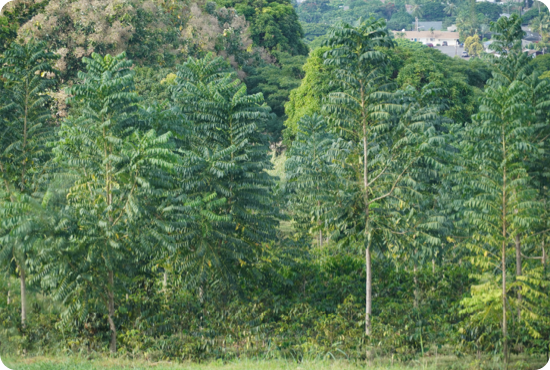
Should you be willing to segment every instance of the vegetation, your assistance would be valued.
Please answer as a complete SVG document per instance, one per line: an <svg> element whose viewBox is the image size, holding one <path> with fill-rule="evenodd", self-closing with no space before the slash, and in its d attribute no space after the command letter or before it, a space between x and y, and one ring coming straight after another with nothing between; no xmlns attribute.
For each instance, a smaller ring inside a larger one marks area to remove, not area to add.
<svg viewBox="0 0 550 370"><path fill-rule="evenodd" d="M522 18L516 15L490 22L493 55L482 52L482 30L495 8L474 3L412 4L415 15L429 19L456 17L473 60L449 57L439 51L393 35L387 24L412 21L403 3L307 1L295 9L290 2L153 2L136 0L114 3L53 0L31 4L16 0L0 18L0 273L0 353L15 368L211 368L351 368L368 364L373 368L532 369L546 362L550 353L549 188L550 87L548 54L532 58L521 50ZM545 14L542 10L532 22L544 31Z"/></svg>
<svg viewBox="0 0 550 370"><path fill-rule="evenodd" d="M333 361L309 360L301 362L298 366L290 361L278 360L249 360L225 361L215 361L200 364L194 363L176 364L168 362L161 362L133 361L118 359L96 359L76 357L48 359L39 357L31 360L14 361L10 360L6 361L10 368L19 370L50 369L88 370L103 369L122 369L129 368L141 370L153 368L164 370L172 369L177 370L210 370L214 369L231 370L279 370L297 367L306 370L329 370L342 369L346 370L356 369L358 365L345 361ZM451 366L457 369L466 369L474 360L470 358L464 358L464 366L453 364L454 358L441 356L437 360L429 359L422 363L422 369L434 370L442 367L447 368ZM407 365L380 360L374 362L372 368L378 370L387 369L396 370L409 369L415 362ZM523 357L511 365L517 368L529 366ZM538 369L544 366L544 361L533 362L530 368ZM492 370L498 368L498 364L494 363L487 368Z"/></svg>

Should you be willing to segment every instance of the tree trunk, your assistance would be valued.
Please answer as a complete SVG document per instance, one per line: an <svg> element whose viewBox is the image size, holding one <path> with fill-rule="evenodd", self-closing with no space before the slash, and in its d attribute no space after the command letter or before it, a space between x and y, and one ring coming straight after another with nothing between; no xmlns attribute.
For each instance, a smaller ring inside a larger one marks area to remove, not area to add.
<svg viewBox="0 0 550 370"><path fill-rule="evenodd" d="M363 171L364 169L363 178L363 182L365 195L365 237L367 245L365 258L366 270L366 294L365 331L367 336L370 336L372 331L371 325L372 305L372 272L371 257L370 226L369 198L368 175L368 153L367 130L366 122L363 122ZM369 354L366 356L370 358Z"/></svg>
<svg viewBox="0 0 550 370"><path fill-rule="evenodd" d="M508 352L507 343L507 329L506 306L507 297L506 296L506 250L507 228L506 215L507 217L507 168L504 166L503 171L502 200L502 238L503 236L501 256L502 272L502 312L503 316L502 321L503 350L504 368L507 369ZM502 155L506 156L506 145L504 133L502 135L503 148Z"/></svg>
<svg viewBox="0 0 550 370"><path fill-rule="evenodd" d="M414 289L414 301L413 306L414 308L418 308L418 288L417 269L417 265L415 261L413 269L414 275L413 273Z"/></svg>
<svg viewBox="0 0 550 370"><path fill-rule="evenodd" d="M114 303L114 276L113 271L109 271L109 277L108 275L109 280L108 289L108 320L111 332L110 352L113 354L117 352L117 338L116 327L114 323L114 316L115 312Z"/></svg>
<svg viewBox="0 0 550 370"><path fill-rule="evenodd" d="M434 276L435 278L435 260L436 259L432 258L432 273ZM435 291L436 290L436 286L434 286L436 285L432 286L432 291ZM435 282L435 279L434 280Z"/></svg>
<svg viewBox="0 0 550 370"><path fill-rule="evenodd" d="M25 329L26 325L27 314L26 309L26 278L24 269L21 265L20 267L20 271L21 293L21 324L23 329Z"/></svg>
<svg viewBox="0 0 550 370"><path fill-rule="evenodd" d="M546 264L546 259L547 259L545 251L545 243L543 239L542 244L542 263L545 268Z"/></svg>
<svg viewBox="0 0 550 370"><path fill-rule="evenodd" d="M516 279L517 281L517 277L522 275L521 256L521 245L520 236L516 235L515 239L516 257ZM521 287L522 286L518 287L517 296L518 304L517 308L518 322L521 322L521 306L522 300Z"/></svg>
<svg viewBox="0 0 550 370"><path fill-rule="evenodd" d="M372 301L372 280L371 261L371 257L370 242L368 242L366 252L366 310L365 325L366 335L370 336L372 331L371 328Z"/></svg>
<svg viewBox="0 0 550 370"><path fill-rule="evenodd" d="M8 279L7 283L8 287L7 298L7 305L10 305L11 301L11 284L9 276L8 275Z"/></svg>
<svg viewBox="0 0 550 370"><path fill-rule="evenodd" d="M318 224L320 228L319 233L319 246L321 249L322 245L322 239L323 241L322 235L321 224L322 224L320 219L319 218ZM320 201L318 201L318 208L320 211ZM319 190L319 187L317 187L317 190Z"/></svg>
<svg viewBox="0 0 550 370"><path fill-rule="evenodd" d="M502 293L502 312L503 316L502 323L503 347L503 352L505 367L506 369L507 361L507 331L506 308L506 244L505 239L502 244Z"/></svg>
<svg viewBox="0 0 550 370"><path fill-rule="evenodd" d="M163 276L163 290L166 294L167 290L167 272L165 269Z"/></svg>

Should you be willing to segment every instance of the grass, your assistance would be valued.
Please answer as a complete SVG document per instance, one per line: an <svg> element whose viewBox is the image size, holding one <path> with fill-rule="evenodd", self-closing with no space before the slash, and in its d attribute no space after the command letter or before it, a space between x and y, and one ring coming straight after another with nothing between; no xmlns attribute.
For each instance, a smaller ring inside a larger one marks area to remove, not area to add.
<svg viewBox="0 0 550 370"><path fill-rule="evenodd" d="M127 369L142 370L148 369L163 370L347 370L358 369L381 370L408 370L412 369L425 370L448 370L501 369L500 363L487 358L480 363L473 358L440 357L436 359L432 358L417 360L406 363L393 363L388 359L376 359L368 366L364 363L352 363L345 361L306 361L299 363L293 361L277 360L239 360L227 362L217 361L202 364L192 363L149 362L144 360L131 360L119 358L105 358L89 359L74 356L70 357L37 357L17 358L9 356L4 358L3 362L9 368L15 370L102 370ZM539 358L518 357L514 356L508 369L519 370L530 370L541 369L546 363L545 359Z"/></svg>

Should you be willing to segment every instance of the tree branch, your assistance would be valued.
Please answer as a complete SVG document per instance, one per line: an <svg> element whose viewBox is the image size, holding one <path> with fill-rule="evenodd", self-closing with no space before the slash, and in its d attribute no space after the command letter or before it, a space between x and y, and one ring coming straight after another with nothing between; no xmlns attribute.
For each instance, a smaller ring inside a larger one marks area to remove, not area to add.
<svg viewBox="0 0 550 370"><path fill-rule="evenodd" d="M377 201L385 198L391 195L395 189L397 185L407 170L411 167L415 160L414 160L406 167L405 168L395 181L392 187L389 192L384 195L381 196L373 199L369 202L369 205Z"/></svg>

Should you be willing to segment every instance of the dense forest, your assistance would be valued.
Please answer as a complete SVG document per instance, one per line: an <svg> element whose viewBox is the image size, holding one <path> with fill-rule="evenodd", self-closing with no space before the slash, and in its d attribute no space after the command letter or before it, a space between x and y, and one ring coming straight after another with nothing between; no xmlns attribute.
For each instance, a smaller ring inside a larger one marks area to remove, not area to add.
<svg viewBox="0 0 550 370"><path fill-rule="evenodd" d="M429 357L452 356L469 369L533 368L530 359L544 363L550 352L550 146L550 54L533 57L522 50L523 24L530 23L543 37L536 47L546 51L550 37L549 9L535 1L508 17L495 16L488 8L511 6L486 3L413 3L426 19L450 12L460 26L461 37L475 37L485 23L495 52L468 60L449 57L435 49L394 36L391 30L401 17L412 23L403 3L322 1L254 0L14 0L3 8L0 21L0 355L24 357L59 354L111 355L150 361L227 361L239 358L286 359L339 359L362 365L378 357L405 364Z"/></svg>

